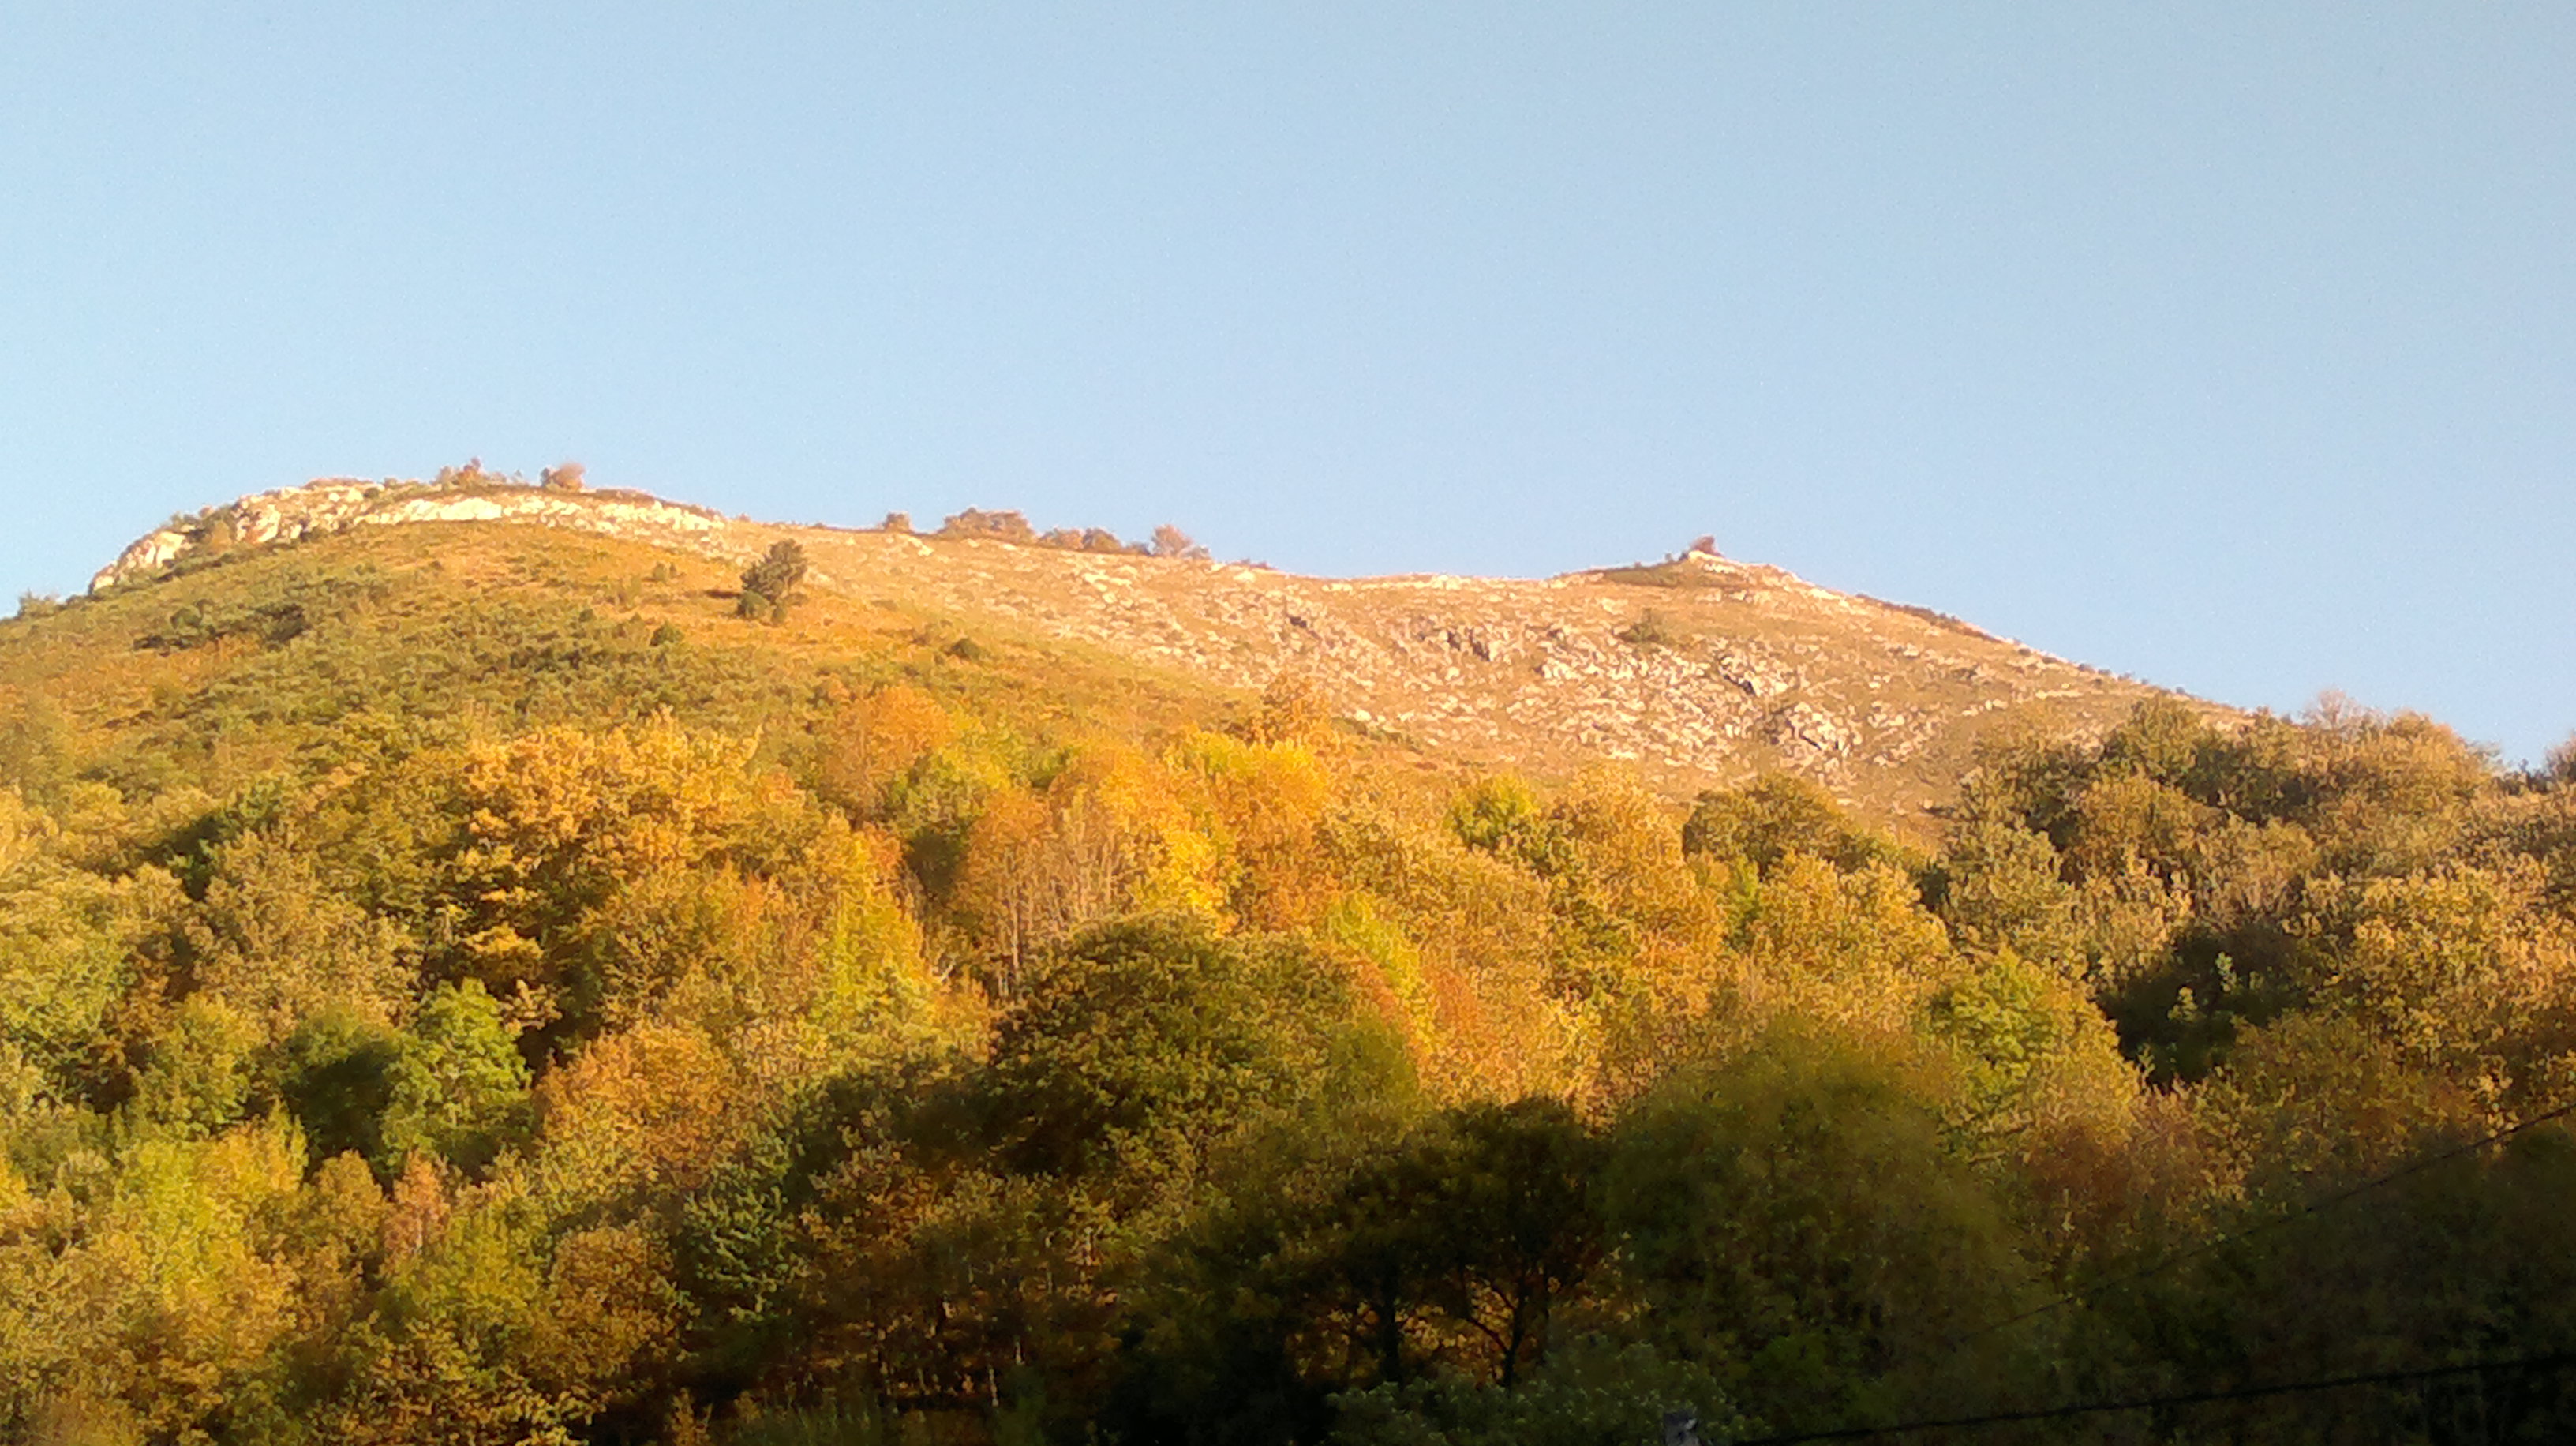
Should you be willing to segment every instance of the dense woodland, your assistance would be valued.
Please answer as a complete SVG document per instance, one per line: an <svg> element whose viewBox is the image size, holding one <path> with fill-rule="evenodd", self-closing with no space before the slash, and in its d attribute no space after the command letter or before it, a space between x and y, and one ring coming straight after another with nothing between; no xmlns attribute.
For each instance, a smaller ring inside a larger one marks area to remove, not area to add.
<svg viewBox="0 0 2576 1446"><path fill-rule="evenodd" d="M793 577L739 609L651 554L511 533L476 560L273 548L0 626L0 1440L51 1443L629 1442L1648 1443L1683 1409L1707 1442L2105 1401L2227 1396L1892 1440L2568 1440L2576 1424L2576 1135L2546 1117L2576 1102L2576 767L2511 772L2432 722L2327 706L2296 722L2151 703L2108 737L1997 742L1931 831L1883 833L1785 775L1673 804L1610 769L1542 781L1430 762L1335 719L1292 677L1253 699L1086 705L1153 690L908 616L790 645ZM2267 1396L2256 1389L2354 1375L2385 1380Z"/></svg>

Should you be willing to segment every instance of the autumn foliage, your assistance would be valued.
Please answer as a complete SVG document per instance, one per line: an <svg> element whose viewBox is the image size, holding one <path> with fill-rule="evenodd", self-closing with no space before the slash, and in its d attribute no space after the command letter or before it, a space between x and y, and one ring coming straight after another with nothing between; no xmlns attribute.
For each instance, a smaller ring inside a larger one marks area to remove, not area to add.
<svg viewBox="0 0 2576 1446"><path fill-rule="evenodd" d="M2347 1197L2379 1176L2576 1103L2576 789L2566 772L2509 773L2428 721L2347 710L2223 727L2153 704L2102 739L2032 737L1983 756L1934 836L1896 838L1785 775L1676 803L1613 767L1550 781L1426 760L1344 726L1308 679L1146 727L902 633L827 663L709 610L687 636L524 595L434 606L382 575L281 574L273 592L10 623L0 684L0 1441L1647 1441L1680 1408L1712 1439L2558 1351L2576 1343L2576 1138L2552 1124ZM2112 1428L2117 1440L2381 1439L2456 1402L2395 1392L2190 1405ZM2528 1382L2479 1406L2533 1440L2564 1432L2569 1398ZM742 580L776 618L797 560L773 553ZM2325 1199L2346 1202L2217 1250L2205 1242ZM76 677L129 701L66 711ZM292 604L296 628L223 624Z"/></svg>

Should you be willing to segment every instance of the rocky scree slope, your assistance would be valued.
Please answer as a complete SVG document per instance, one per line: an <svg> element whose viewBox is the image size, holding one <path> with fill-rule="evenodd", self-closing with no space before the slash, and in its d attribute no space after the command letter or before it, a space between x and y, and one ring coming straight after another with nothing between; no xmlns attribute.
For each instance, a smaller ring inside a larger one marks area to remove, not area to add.
<svg viewBox="0 0 2576 1446"><path fill-rule="evenodd" d="M1438 751L1561 778L1604 758L1624 763L1675 798L1777 769L1813 777L1856 807L1890 821L1917 819L1952 793L1983 735L2002 728L2096 735L2159 690L2022 647L1941 615L1821 588L1774 567L1740 562L1697 548L1666 562L1527 580L1420 575L1361 579L1309 578L1246 565L1075 550L975 536L761 524L632 492L554 490L478 477L466 482L373 484L337 478L242 499L142 537L93 581L93 592L142 584L224 549L283 543L382 525L536 524L616 536L737 564L784 537L800 542L812 563L805 587L905 608L954 624L1082 645L1220 689L1260 689L1284 673L1305 674L1352 723Z"/></svg>

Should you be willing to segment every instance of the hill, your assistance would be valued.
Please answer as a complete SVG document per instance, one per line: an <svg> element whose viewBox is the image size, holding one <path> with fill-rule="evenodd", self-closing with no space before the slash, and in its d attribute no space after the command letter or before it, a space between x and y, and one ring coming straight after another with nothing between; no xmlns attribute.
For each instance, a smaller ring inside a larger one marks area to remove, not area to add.
<svg viewBox="0 0 2576 1446"><path fill-rule="evenodd" d="M215 508L140 539L93 583L101 594L148 581L236 547L331 538L378 526L518 522L634 541L717 564L689 575L717 585L777 540L795 539L811 562L807 591L842 605L798 620L817 643L858 604L1054 653L1066 645L1152 673L1170 685L1255 693L1286 673L1310 679L1336 714L1441 755L1563 779L1604 760L1628 766L1675 799L1783 769L1815 779L1870 816L1919 826L1971 765L1978 739L2033 731L2097 737L2145 699L2170 695L2004 641L1941 614L1823 589L1779 569L1696 550L1657 564L1596 569L1539 581L1431 576L1336 580L1294 576L1259 567L1048 545L1024 527L952 527L936 535L758 524L635 494L542 490L475 476L428 485L324 481Z"/></svg>
<svg viewBox="0 0 2576 1446"><path fill-rule="evenodd" d="M2576 1131L2576 760L2511 773L2431 720L2327 706L2296 722L2167 696L1711 552L1544 581L1301 579L970 513L937 536L766 526L631 494L520 486L468 469L425 484L320 483L173 520L74 598L0 623L0 1443L782 1446L810 1442L1652 1446L1679 1412L1711 1443L2013 1412L2028 1440L2564 1439L2576 1432Z"/></svg>

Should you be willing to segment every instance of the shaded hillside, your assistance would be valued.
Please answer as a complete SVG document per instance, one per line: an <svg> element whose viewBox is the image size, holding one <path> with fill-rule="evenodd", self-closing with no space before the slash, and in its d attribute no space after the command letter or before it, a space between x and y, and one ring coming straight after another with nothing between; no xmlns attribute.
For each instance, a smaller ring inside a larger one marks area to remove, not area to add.
<svg viewBox="0 0 2576 1446"><path fill-rule="evenodd" d="M1781 768L1814 778L1873 816L1912 819L1947 796L1984 736L2021 729L2095 736L2156 691L2005 642L1937 614L1820 589L1780 570L1694 551L1665 564L1577 573L1542 581L1421 576L1348 580L1313 579L1245 566L1043 546L994 538L758 525L627 493L570 493L471 481L440 486L326 483L246 500L144 538L99 577L102 590L149 579L220 549L372 528L508 519L650 542L737 567L783 536L799 541L812 563L808 592L891 608L968 631L1081 645L1181 680L1256 693L1284 672L1312 678L1333 711L1448 755L1563 777L1602 759L1626 763L1674 798Z"/></svg>

